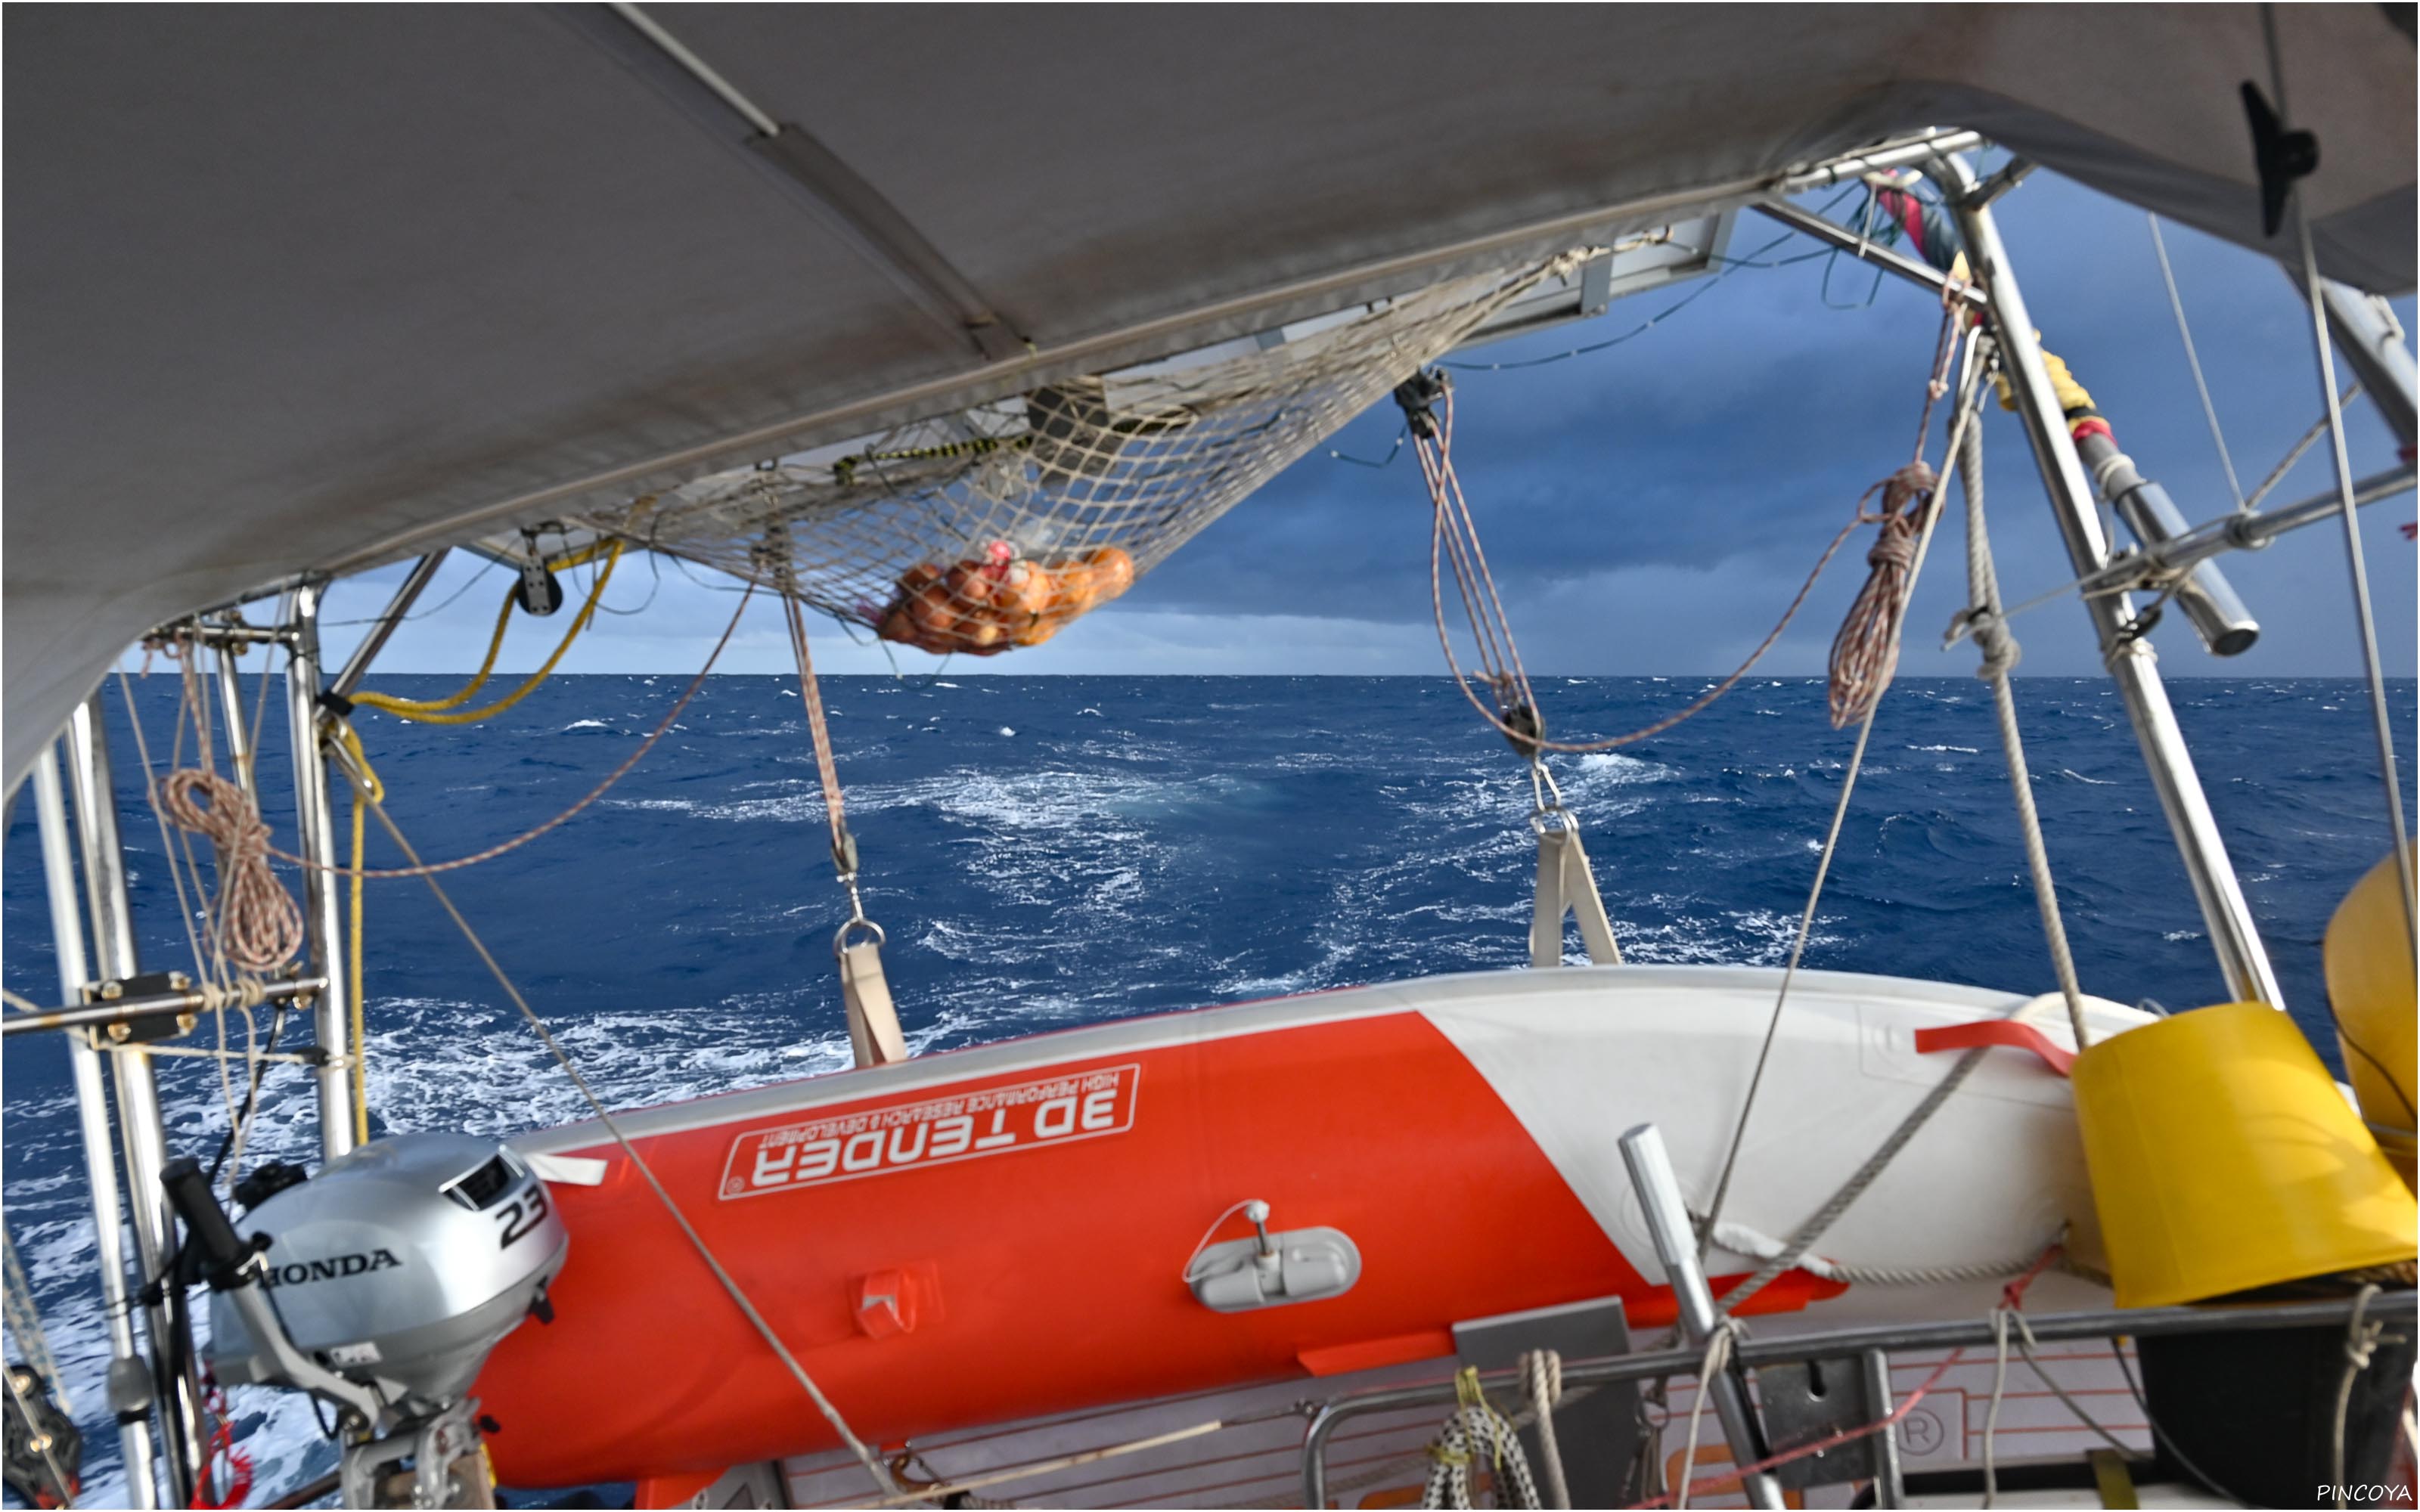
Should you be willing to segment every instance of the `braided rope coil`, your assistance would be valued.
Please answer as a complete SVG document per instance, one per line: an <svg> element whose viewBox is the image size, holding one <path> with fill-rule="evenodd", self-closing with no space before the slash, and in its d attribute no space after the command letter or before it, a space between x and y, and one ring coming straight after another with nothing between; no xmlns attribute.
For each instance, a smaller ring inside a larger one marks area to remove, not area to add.
<svg viewBox="0 0 2420 1512"><path fill-rule="evenodd" d="M1430 1456L1432 1463L1420 1504L1423 1508L1473 1508L1472 1465L1483 1457L1497 1470L1496 1504L1538 1509L1542 1504L1527 1457L1512 1423L1482 1402L1456 1408Z"/></svg>
<svg viewBox="0 0 2420 1512"><path fill-rule="evenodd" d="M186 767L169 775L160 786L160 809L172 824L210 841L219 882L217 937L230 965L248 973L271 973L292 960L303 949L304 932L300 906L269 867L271 830L252 797L236 783L211 771Z"/></svg>
<svg viewBox="0 0 2420 1512"><path fill-rule="evenodd" d="M1925 517L1936 493L1937 480L1931 466L1917 458L1875 486L1883 499L1878 512L1859 512L1858 521L1879 524L1878 535L1868 554L1869 576L1844 620L1831 649L1829 667L1829 715L1835 730L1862 720L1878 702L1895 676L1912 571Z"/></svg>

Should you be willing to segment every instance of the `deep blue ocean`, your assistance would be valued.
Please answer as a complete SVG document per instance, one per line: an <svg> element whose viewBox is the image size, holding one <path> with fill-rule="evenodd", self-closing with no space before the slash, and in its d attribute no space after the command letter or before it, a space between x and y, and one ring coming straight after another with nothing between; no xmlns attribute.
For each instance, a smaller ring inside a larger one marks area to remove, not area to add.
<svg viewBox="0 0 2420 1512"><path fill-rule="evenodd" d="M911 1046L930 1050L1127 1015L1431 973L1521 966L1535 863L1524 767L1444 679L966 677L832 678L825 687L871 914L889 932L888 968ZM595 809L525 848L444 882L606 1097L626 1107L831 1071L848 1059L830 941L845 907L831 874L814 767L794 684L773 677L713 678L659 748ZM1625 951L1634 962L1781 962L1853 740L1828 728L1821 682L1755 680L1669 733L1621 753L1555 759ZM2040 992L2052 987L1985 687L1958 679L1900 681L1885 703L1807 956L1809 964ZM2389 848L2363 688L2350 681L2177 680L2171 692L2297 1018L2335 1062L2325 1023L2319 942L2335 902ZM2226 995L2120 703L2104 680L2018 683L2035 787L2085 987L2104 997L2189 1009ZM504 1134L580 1117L580 1103L417 880L374 883L367 909L372 1103L384 1127ZM558 811L616 764L679 695L681 677L562 677L500 721L461 730L359 718L397 821L431 861L477 851ZM12 1039L5 1061L5 1202L85 1430L92 1498L110 1505L116 1447L99 1385L104 1352L63 1047L46 1037ZM124 704L110 691L111 733L146 966L193 968ZM40 1004L58 995L30 795L10 812L0 887L8 988ZM1641 726L1699 692L1699 679L1544 679L1550 727L1567 736ZM242 1390L235 1403L271 1489L332 1465L302 1404ZM173 1146L208 1158L228 1119L213 1062L165 1063ZM302 1158L317 1147L301 1068L272 1071L250 1158ZM163 769L178 687L156 673L135 694ZM292 845L283 739L270 735L263 809ZM2394 687L2408 764L2414 685ZM453 680L394 678L393 691L429 697ZM397 860L373 825L373 863Z"/></svg>

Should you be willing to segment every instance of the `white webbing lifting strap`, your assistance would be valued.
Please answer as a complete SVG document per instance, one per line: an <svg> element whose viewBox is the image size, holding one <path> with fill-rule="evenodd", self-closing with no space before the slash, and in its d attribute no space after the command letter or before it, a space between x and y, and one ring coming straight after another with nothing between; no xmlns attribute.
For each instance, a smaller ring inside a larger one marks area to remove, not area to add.
<svg viewBox="0 0 2420 1512"><path fill-rule="evenodd" d="M787 579L786 555L779 558L783 578L783 602L799 677L801 698L814 748L830 825L833 862L849 898L851 916L833 936L854 1064L861 1069L902 1061L908 1057L880 957L884 933L864 913L859 889L857 846L845 825L844 803L817 680L812 665L802 610Z"/></svg>
<svg viewBox="0 0 2420 1512"><path fill-rule="evenodd" d="M843 995L855 1065L861 1068L900 1062L908 1057L880 959L878 943L871 939L839 948L838 954Z"/></svg>
<svg viewBox="0 0 2420 1512"><path fill-rule="evenodd" d="M1621 964L1622 960L1578 832L1573 827L1538 826L1539 862L1535 904L1530 932L1530 963L1533 968L1545 969L1561 965L1565 917L1575 914L1587 955L1593 964Z"/></svg>

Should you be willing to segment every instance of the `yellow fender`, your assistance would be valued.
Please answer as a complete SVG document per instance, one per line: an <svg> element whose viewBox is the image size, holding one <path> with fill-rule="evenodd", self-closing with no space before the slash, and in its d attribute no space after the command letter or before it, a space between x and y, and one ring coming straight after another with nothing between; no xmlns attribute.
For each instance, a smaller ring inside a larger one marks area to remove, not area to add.
<svg viewBox="0 0 2420 1512"><path fill-rule="evenodd" d="M2381 1141L2407 1185L2412 1184L2415 1082L2415 974L2394 858L2390 854L2353 887L2332 918L2324 940L2324 967L2345 1065L2364 1115L2375 1126L2402 1132L2404 1139Z"/></svg>
<svg viewBox="0 0 2420 1512"><path fill-rule="evenodd" d="M2286 1014L2263 1004L2237 1003L2201 1009L2113 1036L2080 1054L2071 1070L2075 1107L2117 1302L2129 1308L2190 1303L2297 1279L2412 1260L2420 1209L2299 1028Z"/></svg>

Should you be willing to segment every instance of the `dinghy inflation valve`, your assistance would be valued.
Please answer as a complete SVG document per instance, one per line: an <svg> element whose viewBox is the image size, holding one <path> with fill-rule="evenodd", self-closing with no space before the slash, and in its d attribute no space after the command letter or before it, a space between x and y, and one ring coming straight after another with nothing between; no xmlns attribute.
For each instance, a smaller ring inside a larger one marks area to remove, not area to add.
<svg viewBox="0 0 2420 1512"><path fill-rule="evenodd" d="M1183 1271L1185 1280L1202 1304L1219 1312L1235 1312L1340 1296L1358 1281L1362 1262L1354 1241L1338 1229L1322 1227L1273 1233L1266 1227L1273 1209L1264 1199L1252 1199L1231 1206L1210 1228ZM1211 1243L1220 1227L1238 1211L1254 1227L1254 1237Z"/></svg>
<svg viewBox="0 0 2420 1512"><path fill-rule="evenodd" d="M1244 1216L1254 1227L1259 1238L1260 1247L1257 1258L1264 1267L1278 1261L1278 1254L1266 1227L1272 1211L1268 1203L1261 1199L1252 1199L1244 1206Z"/></svg>

